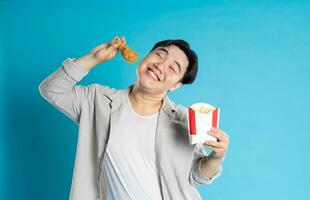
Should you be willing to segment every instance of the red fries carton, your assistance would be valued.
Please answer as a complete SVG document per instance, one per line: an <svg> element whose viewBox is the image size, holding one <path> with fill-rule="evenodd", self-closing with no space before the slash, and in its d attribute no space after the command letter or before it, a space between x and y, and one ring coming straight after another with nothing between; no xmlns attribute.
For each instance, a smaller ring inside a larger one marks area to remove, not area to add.
<svg viewBox="0 0 310 200"><path fill-rule="evenodd" d="M198 143L203 143L209 140L210 141L216 141L218 140L214 137L208 134L208 131L213 127L218 128L219 126L219 121L220 109L206 103L196 103L191 106L188 110L188 120L189 140L191 145Z"/></svg>

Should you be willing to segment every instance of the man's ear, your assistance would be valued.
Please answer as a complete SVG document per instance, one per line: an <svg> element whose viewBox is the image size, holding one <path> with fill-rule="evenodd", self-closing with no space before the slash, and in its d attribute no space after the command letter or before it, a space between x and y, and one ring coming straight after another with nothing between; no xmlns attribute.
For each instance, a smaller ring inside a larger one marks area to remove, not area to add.
<svg viewBox="0 0 310 200"><path fill-rule="evenodd" d="M176 83L173 87L168 90L170 91L174 91L181 87L183 85L181 84L183 83L180 82Z"/></svg>

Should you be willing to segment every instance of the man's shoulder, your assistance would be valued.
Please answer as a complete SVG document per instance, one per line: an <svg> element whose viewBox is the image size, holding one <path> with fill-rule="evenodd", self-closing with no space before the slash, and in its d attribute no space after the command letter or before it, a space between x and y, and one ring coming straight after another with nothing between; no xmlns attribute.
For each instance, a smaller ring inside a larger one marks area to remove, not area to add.
<svg viewBox="0 0 310 200"><path fill-rule="evenodd" d="M115 93L120 90L115 88L114 88L107 85L103 85L96 83L92 83L91 86L92 87L96 90L95 91L99 92L100 93L110 95Z"/></svg>
<svg viewBox="0 0 310 200"><path fill-rule="evenodd" d="M170 100L170 102L172 106L175 111L176 117L177 119L181 119L184 120L184 118L187 118L187 113L188 113L187 109L188 108L183 105Z"/></svg>
<svg viewBox="0 0 310 200"><path fill-rule="evenodd" d="M170 103L173 108L174 112L172 112L171 121L174 125L178 125L178 126L183 128L183 130L188 131L188 108L183 105L179 103L176 103L172 101L170 101Z"/></svg>
<svg viewBox="0 0 310 200"><path fill-rule="evenodd" d="M180 104L175 104L175 107L177 111L178 112L182 114L186 114L187 113L187 109L184 105Z"/></svg>

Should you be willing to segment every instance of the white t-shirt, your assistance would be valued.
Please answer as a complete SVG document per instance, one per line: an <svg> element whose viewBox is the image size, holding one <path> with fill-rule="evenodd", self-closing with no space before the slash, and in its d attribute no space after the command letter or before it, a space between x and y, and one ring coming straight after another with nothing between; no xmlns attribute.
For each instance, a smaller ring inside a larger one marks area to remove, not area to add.
<svg viewBox="0 0 310 200"><path fill-rule="evenodd" d="M131 106L128 95L126 103L122 105L120 120L117 127L111 132L103 163L102 184L108 200L135 200L139 199L148 200L157 200L161 199L161 196L157 169L155 163L155 134L158 117L158 113L147 116L141 116L134 111Z"/></svg>

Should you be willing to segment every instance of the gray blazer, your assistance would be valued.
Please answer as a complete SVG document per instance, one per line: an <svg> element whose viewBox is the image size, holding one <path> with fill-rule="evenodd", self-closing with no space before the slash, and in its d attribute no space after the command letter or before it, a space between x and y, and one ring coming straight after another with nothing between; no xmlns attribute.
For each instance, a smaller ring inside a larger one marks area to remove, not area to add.
<svg viewBox="0 0 310 200"><path fill-rule="evenodd" d="M78 141L71 187L70 194L70 199L77 200L101 200L105 199L105 192L102 188L101 174L102 170L102 163L109 137L110 131L117 126L120 113L119 110L120 106L124 101L128 92L132 89L132 85L125 89L119 90L94 83L86 86L76 85L88 73L84 68L73 62L73 58L68 58L63 61L62 66L42 81L39 86L40 94L51 104L71 119L79 126ZM181 105L173 103L166 94L160 110L156 132L155 143L156 162L162 197L166 200L197 200L201 198L195 187L205 184L210 184L221 174L222 168L210 179L201 174L200 166L201 162L207 155L196 149L194 145L190 145L188 138L187 111L185 107Z"/></svg>

